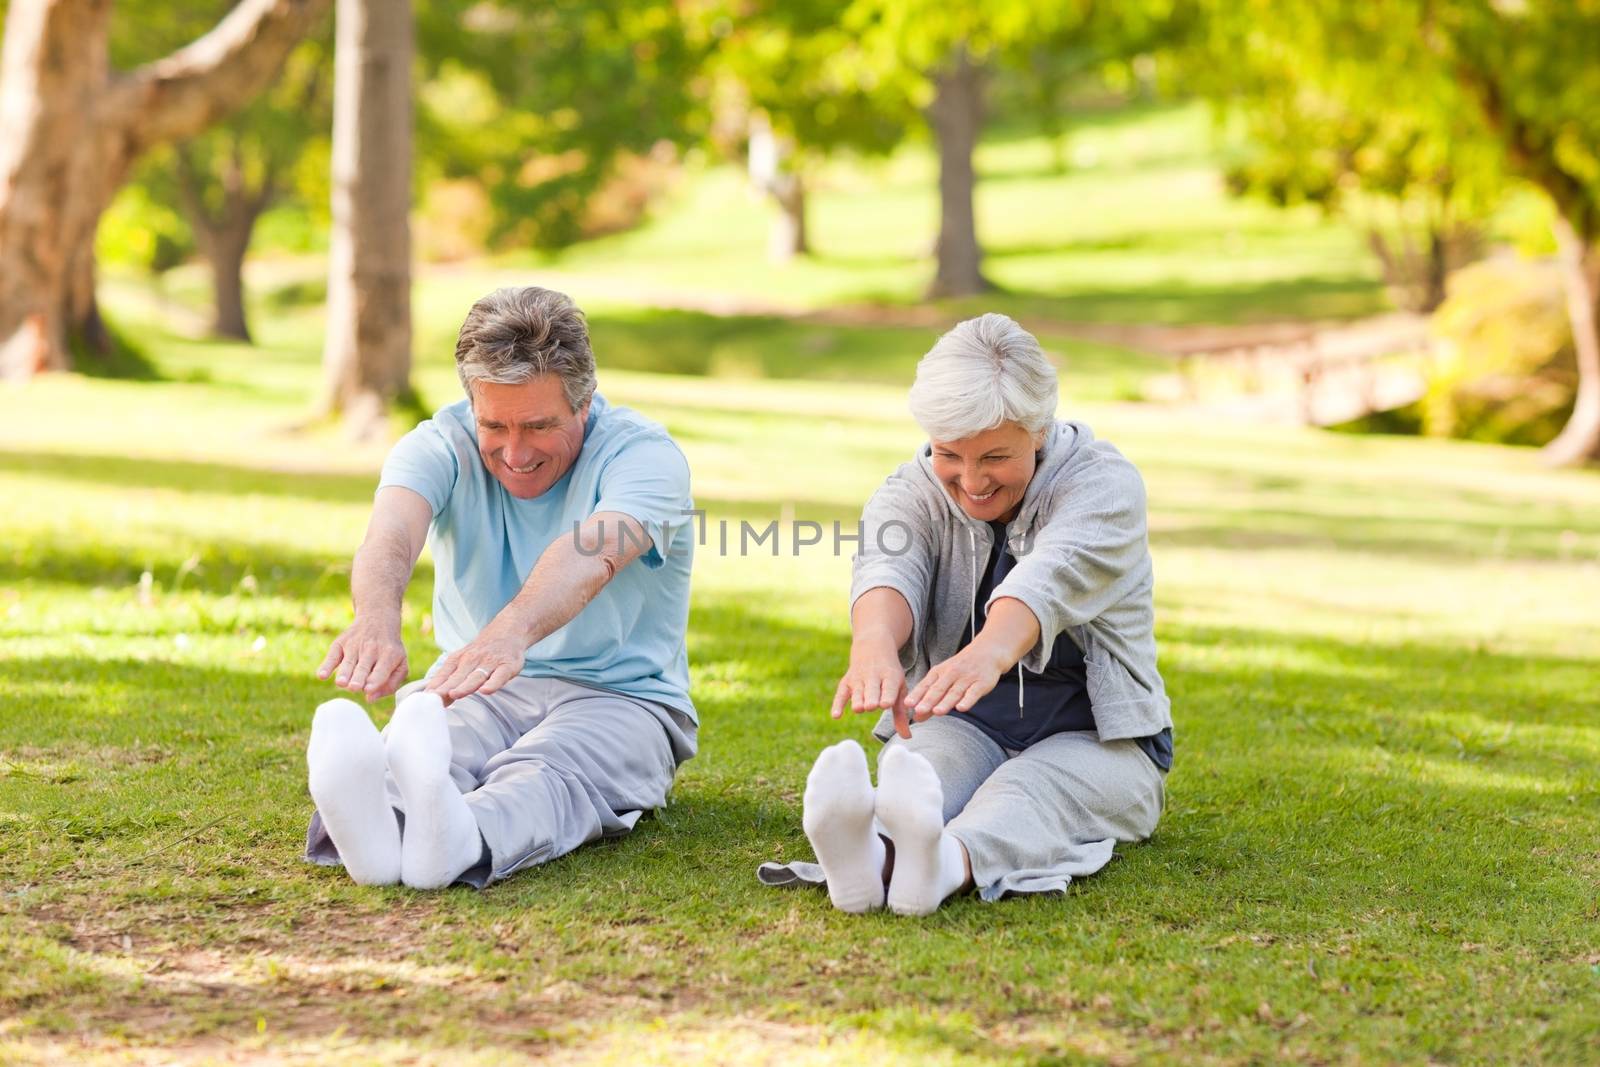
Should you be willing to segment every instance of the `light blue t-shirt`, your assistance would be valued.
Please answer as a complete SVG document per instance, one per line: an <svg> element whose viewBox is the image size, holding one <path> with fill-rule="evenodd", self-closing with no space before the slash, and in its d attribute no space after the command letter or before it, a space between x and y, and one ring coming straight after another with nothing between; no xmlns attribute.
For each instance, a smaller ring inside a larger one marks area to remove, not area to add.
<svg viewBox="0 0 1600 1067"><path fill-rule="evenodd" d="M612 407L596 392L591 403L581 449L570 470L543 495L521 500L508 493L484 466L478 450L474 416L466 399L440 410L397 442L384 464L379 487L401 486L419 493L433 509L430 537L435 565L434 631L446 655L470 642L521 589L536 561L556 537L572 537L575 526L597 511L620 512L640 522L653 538L653 547L615 575L572 621L527 650L522 675L555 677L664 704L698 719L689 695L686 637L694 533L688 462L663 427L624 407Z"/></svg>

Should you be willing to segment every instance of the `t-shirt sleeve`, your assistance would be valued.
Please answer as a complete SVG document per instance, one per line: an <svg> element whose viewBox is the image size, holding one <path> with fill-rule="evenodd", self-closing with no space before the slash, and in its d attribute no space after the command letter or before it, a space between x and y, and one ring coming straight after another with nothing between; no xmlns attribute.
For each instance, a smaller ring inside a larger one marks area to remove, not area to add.
<svg viewBox="0 0 1600 1067"><path fill-rule="evenodd" d="M662 566L676 538L692 537L690 474L685 456L669 438L651 436L633 439L607 461L601 473L595 512L614 512L627 515L642 524L652 541L652 547L639 558L651 569Z"/></svg>
<svg viewBox="0 0 1600 1067"><path fill-rule="evenodd" d="M459 475L459 461L456 453L432 419L421 423L397 442L386 459L382 469L378 489L399 486L416 492L429 503L433 517L438 517L448 502Z"/></svg>

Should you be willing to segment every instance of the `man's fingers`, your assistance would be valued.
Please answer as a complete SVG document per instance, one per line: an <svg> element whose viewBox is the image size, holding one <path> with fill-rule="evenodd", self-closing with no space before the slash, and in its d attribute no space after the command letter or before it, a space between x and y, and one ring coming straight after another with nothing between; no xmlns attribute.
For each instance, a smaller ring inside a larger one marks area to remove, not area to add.
<svg viewBox="0 0 1600 1067"><path fill-rule="evenodd" d="M355 691L363 690L372 671L377 658L377 650L371 646L364 644L359 651L359 658L347 681L342 683L349 689Z"/></svg>
<svg viewBox="0 0 1600 1067"><path fill-rule="evenodd" d="M403 658L403 652L397 652L393 647L384 647L379 653L366 680L367 695L369 699L376 699L384 694L381 691L393 673L397 662Z"/></svg>
<svg viewBox="0 0 1600 1067"><path fill-rule="evenodd" d="M488 695L497 691L511 679L517 676L520 671L520 665L504 664L494 670L478 691L482 694Z"/></svg>
<svg viewBox="0 0 1600 1067"><path fill-rule="evenodd" d="M319 679L327 679L343 658L343 637L335 639L330 648L328 654L317 669L316 674Z"/></svg>
<svg viewBox="0 0 1600 1067"><path fill-rule="evenodd" d="M402 657L396 665L390 675L373 695L370 699L381 699L394 694L404 683L408 672L406 659Z"/></svg>
<svg viewBox="0 0 1600 1067"><path fill-rule="evenodd" d="M441 693L447 690L447 684L455 675L460 654L456 653L449 656L442 660L426 684L425 689L432 692Z"/></svg>

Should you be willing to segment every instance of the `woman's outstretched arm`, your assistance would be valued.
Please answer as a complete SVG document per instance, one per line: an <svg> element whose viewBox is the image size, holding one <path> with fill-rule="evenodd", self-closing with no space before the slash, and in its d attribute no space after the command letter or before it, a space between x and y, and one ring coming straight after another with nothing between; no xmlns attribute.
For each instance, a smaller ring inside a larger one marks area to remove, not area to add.
<svg viewBox="0 0 1600 1067"><path fill-rule="evenodd" d="M878 587L866 591L856 599L852 612L852 641L849 667L837 686L831 710L833 718L840 718L847 703L856 712L893 708L895 730L904 737L910 737L904 671L900 664L899 649L911 638L913 623L911 608L903 595L891 587Z"/></svg>

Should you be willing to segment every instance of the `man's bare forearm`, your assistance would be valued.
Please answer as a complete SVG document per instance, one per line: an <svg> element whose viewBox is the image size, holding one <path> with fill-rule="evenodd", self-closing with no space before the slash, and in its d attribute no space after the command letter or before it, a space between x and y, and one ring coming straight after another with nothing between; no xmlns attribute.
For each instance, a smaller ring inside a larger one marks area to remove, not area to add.
<svg viewBox="0 0 1600 1067"><path fill-rule="evenodd" d="M574 534L558 537L540 557L520 591L489 625L506 636L516 636L529 648L573 620L621 569L635 558L651 543L638 523L608 516L588 521Z"/></svg>
<svg viewBox="0 0 1600 1067"><path fill-rule="evenodd" d="M372 531L357 552L352 562L351 593L356 618L400 621L404 594L414 567L414 560L402 536L392 531Z"/></svg>

